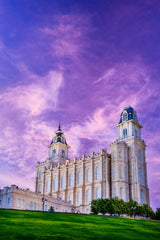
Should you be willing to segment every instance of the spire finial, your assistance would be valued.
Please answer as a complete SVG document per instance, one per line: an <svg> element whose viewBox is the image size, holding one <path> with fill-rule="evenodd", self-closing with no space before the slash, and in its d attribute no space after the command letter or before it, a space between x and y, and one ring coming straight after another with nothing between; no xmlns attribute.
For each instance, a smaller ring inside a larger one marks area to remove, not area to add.
<svg viewBox="0 0 160 240"><path fill-rule="evenodd" d="M58 130L61 131L61 128L60 123L59 121L59 126Z"/></svg>

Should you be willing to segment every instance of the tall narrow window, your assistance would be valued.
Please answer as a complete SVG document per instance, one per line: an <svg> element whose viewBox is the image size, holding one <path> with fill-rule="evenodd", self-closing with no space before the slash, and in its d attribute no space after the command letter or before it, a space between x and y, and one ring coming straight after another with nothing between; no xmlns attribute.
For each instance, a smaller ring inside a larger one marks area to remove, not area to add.
<svg viewBox="0 0 160 240"><path fill-rule="evenodd" d="M99 167L97 167L96 170L96 180L100 179L99 178Z"/></svg>
<svg viewBox="0 0 160 240"><path fill-rule="evenodd" d="M128 189L126 189L126 199L127 203L129 200L129 196Z"/></svg>
<svg viewBox="0 0 160 240"><path fill-rule="evenodd" d="M123 115L123 121L127 121L128 119L128 117L126 111Z"/></svg>
<svg viewBox="0 0 160 240"><path fill-rule="evenodd" d="M119 178L122 178L122 166L120 164L119 169Z"/></svg>
<svg viewBox="0 0 160 240"><path fill-rule="evenodd" d="M99 197L99 189L97 187L96 192L96 199L100 198Z"/></svg>
<svg viewBox="0 0 160 240"><path fill-rule="evenodd" d="M138 151L138 157L139 161L142 161L141 151Z"/></svg>
<svg viewBox="0 0 160 240"><path fill-rule="evenodd" d="M139 168L139 180L141 184L143 181L143 177L142 170L143 169Z"/></svg>
<svg viewBox="0 0 160 240"><path fill-rule="evenodd" d="M21 207L21 201L22 200L18 199L18 207Z"/></svg>
<svg viewBox="0 0 160 240"><path fill-rule="evenodd" d="M86 201L90 201L90 192L89 189L86 193Z"/></svg>
<svg viewBox="0 0 160 240"><path fill-rule="evenodd" d="M46 184L46 192L49 192L49 181L47 181Z"/></svg>
<svg viewBox="0 0 160 240"><path fill-rule="evenodd" d="M70 194L69 197L69 201L73 202L72 201L72 194Z"/></svg>
<svg viewBox="0 0 160 240"><path fill-rule="evenodd" d="M38 192L41 193L41 185L39 185L38 188Z"/></svg>
<svg viewBox="0 0 160 240"><path fill-rule="evenodd" d="M41 180L41 170L39 173L39 180Z"/></svg>
<svg viewBox="0 0 160 240"><path fill-rule="evenodd" d="M113 197L116 197L116 188L114 188L113 195Z"/></svg>
<svg viewBox="0 0 160 240"><path fill-rule="evenodd" d="M120 199L122 199L122 191L123 191L122 187L120 187Z"/></svg>
<svg viewBox="0 0 160 240"><path fill-rule="evenodd" d="M82 183L81 182L81 172L78 172L78 184Z"/></svg>
<svg viewBox="0 0 160 240"><path fill-rule="evenodd" d="M69 179L69 186L72 186L72 174L70 174Z"/></svg>
<svg viewBox="0 0 160 240"><path fill-rule="evenodd" d="M30 202L30 209L31 211L33 207L33 203L31 202Z"/></svg>
<svg viewBox="0 0 160 240"><path fill-rule="evenodd" d="M36 203L34 203L34 210L36 210Z"/></svg>
<svg viewBox="0 0 160 240"><path fill-rule="evenodd" d="M116 157L116 153L114 151L113 153L113 159L117 158Z"/></svg>
<svg viewBox="0 0 160 240"><path fill-rule="evenodd" d="M78 192L77 195L77 203L80 203L80 192Z"/></svg>
<svg viewBox="0 0 160 240"><path fill-rule="evenodd" d="M142 188L140 191L140 199L142 205L144 202L144 196Z"/></svg>
<svg viewBox="0 0 160 240"><path fill-rule="evenodd" d="M125 129L127 128L123 129L123 137L125 138L127 135L127 129Z"/></svg>
<svg viewBox="0 0 160 240"><path fill-rule="evenodd" d="M87 182L91 181L90 180L90 170L88 168L87 173Z"/></svg>
<svg viewBox="0 0 160 240"><path fill-rule="evenodd" d="M57 182L55 178L53 181L53 190L57 190L56 189Z"/></svg>
<svg viewBox="0 0 160 240"><path fill-rule="evenodd" d="M24 210L25 206L25 200L22 200L22 207Z"/></svg>
<svg viewBox="0 0 160 240"><path fill-rule="evenodd" d="M122 152L120 150L119 152L119 158L123 157L122 156Z"/></svg>
<svg viewBox="0 0 160 240"><path fill-rule="evenodd" d="M43 210L47 211L47 205L45 205L45 209Z"/></svg>
<svg viewBox="0 0 160 240"><path fill-rule="evenodd" d="M65 152L66 151L62 150L62 157L65 158Z"/></svg>
<svg viewBox="0 0 160 240"><path fill-rule="evenodd" d="M125 179L127 182L128 178L128 169L129 168L125 167Z"/></svg>
<svg viewBox="0 0 160 240"><path fill-rule="evenodd" d="M10 207L10 198L8 198L7 201L7 207Z"/></svg>
<svg viewBox="0 0 160 240"><path fill-rule="evenodd" d="M53 159L56 155L56 149L54 149L52 153L52 154Z"/></svg>
<svg viewBox="0 0 160 240"><path fill-rule="evenodd" d="M113 170L113 179L117 178L116 177L116 167L114 165Z"/></svg>
<svg viewBox="0 0 160 240"><path fill-rule="evenodd" d="M62 176L61 179L61 188L64 188L64 176Z"/></svg>

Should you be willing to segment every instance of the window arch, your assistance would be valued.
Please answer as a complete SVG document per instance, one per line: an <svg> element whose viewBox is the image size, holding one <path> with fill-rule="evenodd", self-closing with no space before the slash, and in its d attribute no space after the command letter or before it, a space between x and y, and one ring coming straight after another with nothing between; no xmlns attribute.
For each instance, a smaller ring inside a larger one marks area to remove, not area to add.
<svg viewBox="0 0 160 240"><path fill-rule="evenodd" d="M123 115L123 121L127 121L128 120L128 116L127 112L124 112Z"/></svg>
<svg viewBox="0 0 160 240"><path fill-rule="evenodd" d="M78 175L78 184L82 183L81 182L81 172L79 170Z"/></svg>
<svg viewBox="0 0 160 240"><path fill-rule="evenodd" d="M70 174L69 177L69 186L72 186L72 174Z"/></svg>
<svg viewBox="0 0 160 240"><path fill-rule="evenodd" d="M99 180L99 167L96 167L96 180Z"/></svg>
<svg viewBox="0 0 160 240"><path fill-rule="evenodd" d="M91 170L87 169L87 182L91 181L90 180L90 171Z"/></svg>

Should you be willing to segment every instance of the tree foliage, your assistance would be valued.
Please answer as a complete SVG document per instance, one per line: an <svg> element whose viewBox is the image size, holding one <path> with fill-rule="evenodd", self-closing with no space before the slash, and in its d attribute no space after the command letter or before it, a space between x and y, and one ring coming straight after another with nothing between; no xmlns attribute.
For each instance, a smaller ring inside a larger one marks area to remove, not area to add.
<svg viewBox="0 0 160 240"><path fill-rule="evenodd" d="M129 215L131 218L133 215L149 218L147 217L153 218L160 219L160 208L158 208L156 213L154 213L154 212L151 207L150 208L147 204L139 205L138 204L138 203L132 199L131 199L127 202L126 202L122 199L118 199L118 197L114 197L113 199L112 197L109 199L102 199L92 200L91 205L91 212L95 214L95 215L99 214L99 213L104 215L106 214L110 214L111 217L114 214L120 216L124 214Z"/></svg>

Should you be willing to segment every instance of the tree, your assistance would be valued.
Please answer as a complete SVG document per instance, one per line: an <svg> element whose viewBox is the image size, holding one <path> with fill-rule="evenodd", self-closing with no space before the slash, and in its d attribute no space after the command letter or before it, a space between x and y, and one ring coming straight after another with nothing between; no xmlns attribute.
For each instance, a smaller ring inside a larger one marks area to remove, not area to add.
<svg viewBox="0 0 160 240"><path fill-rule="evenodd" d="M96 216L99 212L98 204L97 200L92 200L91 205L91 212L93 212Z"/></svg>
<svg viewBox="0 0 160 240"><path fill-rule="evenodd" d="M128 211L126 211L129 216L132 217L133 215L133 208L136 208L138 204L137 202L132 199L131 199L127 202L126 206L127 204L127 209L126 210Z"/></svg>
<svg viewBox="0 0 160 240"><path fill-rule="evenodd" d="M155 219L158 220L160 220L160 208L157 208L155 215Z"/></svg>

